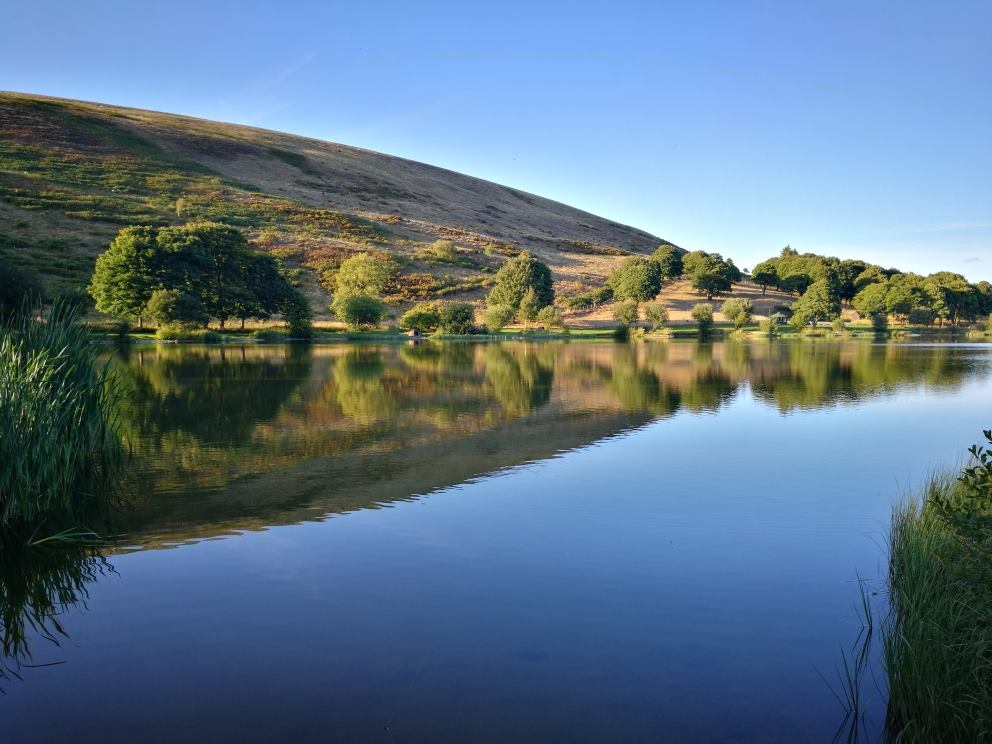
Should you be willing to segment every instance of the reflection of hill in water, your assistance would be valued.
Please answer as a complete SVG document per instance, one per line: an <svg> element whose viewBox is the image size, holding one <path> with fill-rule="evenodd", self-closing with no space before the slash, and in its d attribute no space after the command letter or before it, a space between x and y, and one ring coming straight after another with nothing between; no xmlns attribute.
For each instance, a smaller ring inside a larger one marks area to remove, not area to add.
<svg viewBox="0 0 992 744"><path fill-rule="evenodd" d="M148 545L308 519L410 497L509 466L554 455L679 411L699 412L717 409L747 383L757 399L785 411L826 406L885 393L903 385L925 384L952 387L987 365L985 352L964 347L852 344L716 343L580 344L423 344L416 346L344 346L144 347L117 355L114 364L127 389L129 434L136 453L134 498L123 519L131 541Z"/></svg>

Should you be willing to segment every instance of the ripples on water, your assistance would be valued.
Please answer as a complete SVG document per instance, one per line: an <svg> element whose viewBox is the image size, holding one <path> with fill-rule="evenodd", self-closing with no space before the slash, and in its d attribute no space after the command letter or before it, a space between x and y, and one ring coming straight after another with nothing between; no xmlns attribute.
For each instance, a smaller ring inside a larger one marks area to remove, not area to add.
<svg viewBox="0 0 992 744"><path fill-rule="evenodd" d="M819 675L834 676L840 649L857 635L856 575L878 575L889 503L933 468L953 464L983 427L990 402L989 347L979 345L719 343L421 344L414 346L139 346L111 355L128 400L127 433L135 454L130 481L114 527L121 546L106 557L67 553L27 565L2 555L3 667L21 676L0 676L0 709L18 740L53 741L84 729L102 738L272 740L292 737L318 741L782 741L830 739L840 710Z"/></svg>

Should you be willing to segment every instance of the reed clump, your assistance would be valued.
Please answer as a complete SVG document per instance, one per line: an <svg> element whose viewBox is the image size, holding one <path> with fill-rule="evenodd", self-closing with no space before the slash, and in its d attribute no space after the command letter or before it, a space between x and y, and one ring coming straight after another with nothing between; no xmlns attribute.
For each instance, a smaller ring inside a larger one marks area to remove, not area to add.
<svg viewBox="0 0 992 744"><path fill-rule="evenodd" d="M923 500L902 504L894 510L890 536L889 592L890 612L883 635L883 654L889 690L888 729L891 740L903 742L972 742L992 740L992 540L992 505L967 477L971 467L961 479L937 478L928 483Z"/></svg>
<svg viewBox="0 0 992 744"><path fill-rule="evenodd" d="M0 526L28 522L56 514L65 514L92 496L105 493L122 460L122 445L119 433L115 388L107 366L97 362L89 332L78 323L75 309L67 306L55 306L44 321L25 313L0 325Z"/></svg>

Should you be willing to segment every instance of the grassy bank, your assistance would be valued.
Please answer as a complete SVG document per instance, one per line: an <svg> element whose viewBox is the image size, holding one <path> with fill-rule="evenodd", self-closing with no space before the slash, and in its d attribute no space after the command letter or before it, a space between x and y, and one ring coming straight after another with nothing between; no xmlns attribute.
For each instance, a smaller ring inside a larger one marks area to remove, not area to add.
<svg viewBox="0 0 992 744"><path fill-rule="evenodd" d="M28 317L0 323L0 446L0 526L39 519L53 513L65 513L89 495L103 489L120 460L121 446L113 413L113 389L106 369L95 361L89 332L78 324L73 311L56 306L44 323Z"/></svg>
<svg viewBox="0 0 992 744"><path fill-rule="evenodd" d="M987 455L971 472L973 476L964 480L936 479L929 483L922 499L900 505L894 511L891 530L889 575L890 613L883 631L883 655L889 690L888 727L891 739L903 742L975 742L992 740L992 531L992 474ZM980 458L984 450L975 450Z"/></svg>

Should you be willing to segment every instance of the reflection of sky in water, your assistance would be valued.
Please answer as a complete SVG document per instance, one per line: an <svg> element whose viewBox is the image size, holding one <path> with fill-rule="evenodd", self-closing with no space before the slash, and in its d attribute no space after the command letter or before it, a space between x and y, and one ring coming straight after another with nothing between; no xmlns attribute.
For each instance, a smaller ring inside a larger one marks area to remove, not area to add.
<svg viewBox="0 0 992 744"><path fill-rule="evenodd" d="M494 463L514 466L468 482L440 486L424 498L190 546L114 556L119 574L100 579L90 587L89 611L66 617L71 645L58 649L41 646L38 661L65 659L69 664L33 672L1 701L17 740L51 740L84 730L122 741L140 731L143 740L233 738L244 740L389 741L382 727L390 723L395 741L829 740L841 718L839 709L817 669L833 680L842 647L853 643L858 628L856 576L875 576L883 569L880 551L892 502L933 470L954 464L988 425L992 398L984 348L969 353L972 360L956 384L933 388L909 373L887 395L784 412L752 393L749 376L716 409L702 408L703 416L687 409L531 464ZM563 364L552 364L554 384L574 391L587 388L586 400L608 409L609 378L583 377L569 389ZM303 398L289 396L283 407L301 406ZM542 411L561 403L553 392Z"/></svg>

